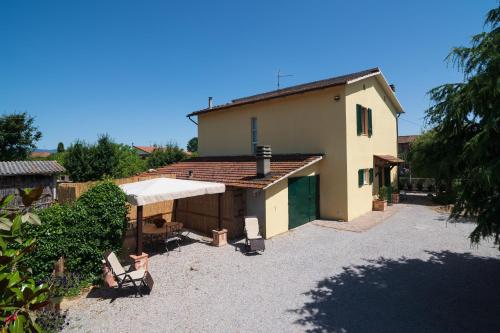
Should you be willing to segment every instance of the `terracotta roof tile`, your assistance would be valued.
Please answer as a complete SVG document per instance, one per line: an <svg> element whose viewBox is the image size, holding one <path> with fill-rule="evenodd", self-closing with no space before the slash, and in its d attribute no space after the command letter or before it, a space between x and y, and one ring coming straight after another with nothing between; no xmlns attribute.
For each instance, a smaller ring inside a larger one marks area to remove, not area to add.
<svg viewBox="0 0 500 333"><path fill-rule="evenodd" d="M152 146L132 146L135 148L139 150L141 150L147 153L151 153L158 147Z"/></svg>
<svg viewBox="0 0 500 333"><path fill-rule="evenodd" d="M334 77L327 79L311 82L268 92L241 98L235 99L228 103L196 111L188 114L188 117L210 112L212 112L236 106L243 105L285 96L331 87L345 84L350 81L356 79L372 74L380 73L380 69L377 67L370 69L345 75Z"/></svg>
<svg viewBox="0 0 500 333"><path fill-rule="evenodd" d="M407 135L405 136L398 136L398 143L404 144L407 143L411 143L416 140L416 138L420 135Z"/></svg>
<svg viewBox="0 0 500 333"><path fill-rule="evenodd" d="M256 158L252 156L207 157L196 157L147 172L143 175L162 174L175 174L177 179L185 179L216 182L220 182L233 187L262 189L268 185L301 168L321 160L323 154L293 154L289 155L276 155L271 158L271 173L263 179L256 176ZM188 175L191 171L191 177Z"/></svg>

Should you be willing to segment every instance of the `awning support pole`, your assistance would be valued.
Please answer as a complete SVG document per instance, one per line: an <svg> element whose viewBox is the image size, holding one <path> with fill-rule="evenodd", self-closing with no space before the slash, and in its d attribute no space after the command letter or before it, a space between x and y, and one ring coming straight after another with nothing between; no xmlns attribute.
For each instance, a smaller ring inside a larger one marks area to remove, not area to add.
<svg viewBox="0 0 500 333"><path fill-rule="evenodd" d="M136 255L140 256L143 252L143 231L142 233L143 225L142 223L143 219L143 206L137 206L136 231Z"/></svg>
<svg viewBox="0 0 500 333"><path fill-rule="evenodd" d="M223 193L219 193L218 196L218 230L221 231L223 226L222 227L223 211Z"/></svg>

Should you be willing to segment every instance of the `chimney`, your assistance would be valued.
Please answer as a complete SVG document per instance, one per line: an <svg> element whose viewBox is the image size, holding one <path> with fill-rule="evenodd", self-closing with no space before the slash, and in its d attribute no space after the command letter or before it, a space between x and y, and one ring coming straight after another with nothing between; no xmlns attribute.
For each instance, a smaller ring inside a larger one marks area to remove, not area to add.
<svg viewBox="0 0 500 333"><path fill-rule="evenodd" d="M265 177L270 173L271 169L271 157L272 155L271 150L271 146L269 145L261 145L256 147L256 157L257 173L257 177L261 178Z"/></svg>
<svg viewBox="0 0 500 333"><path fill-rule="evenodd" d="M394 84L390 84L390 86L391 90L395 93L396 92L396 88Z"/></svg>
<svg viewBox="0 0 500 333"><path fill-rule="evenodd" d="M212 107L212 105L213 97L208 97L208 109L211 109Z"/></svg>

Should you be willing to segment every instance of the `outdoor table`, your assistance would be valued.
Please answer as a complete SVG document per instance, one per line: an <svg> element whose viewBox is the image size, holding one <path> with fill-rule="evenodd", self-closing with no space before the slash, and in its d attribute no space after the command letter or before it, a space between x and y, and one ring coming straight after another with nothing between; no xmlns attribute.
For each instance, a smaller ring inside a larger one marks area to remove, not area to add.
<svg viewBox="0 0 500 333"><path fill-rule="evenodd" d="M154 223L148 223L144 224L143 229L143 234L150 237L151 243L155 243L153 241L154 238L158 238L160 237L166 239L170 234L175 235L180 238L181 234L180 233L184 225L180 222L165 222L161 227L157 227Z"/></svg>

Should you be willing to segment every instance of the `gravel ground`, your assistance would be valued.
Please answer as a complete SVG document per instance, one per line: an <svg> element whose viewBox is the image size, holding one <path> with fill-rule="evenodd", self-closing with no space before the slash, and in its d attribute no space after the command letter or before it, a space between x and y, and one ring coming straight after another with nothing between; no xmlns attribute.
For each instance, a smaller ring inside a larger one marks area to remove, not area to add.
<svg viewBox="0 0 500 333"><path fill-rule="evenodd" d="M303 332L500 332L500 289L497 284L500 273L500 252L490 243L484 242L478 247L471 247L467 236L475 225L468 223L447 224L446 216L422 205L400 204L399 211L379 225L363 233L346 232L320 226L311 223L267 241L264 255L246 256L239 251L240 245L217 248L198 242L183 246L182 252L151 256L150 270L155 282L154 291L148 296L137 298L122 292L115 300L110 299L117 294L93 292L70 307L68 332Z"/></svg>

